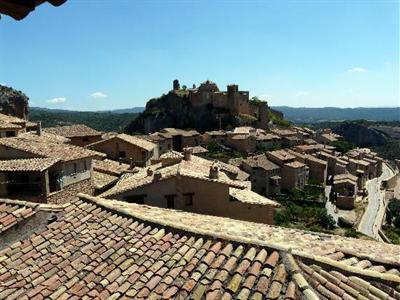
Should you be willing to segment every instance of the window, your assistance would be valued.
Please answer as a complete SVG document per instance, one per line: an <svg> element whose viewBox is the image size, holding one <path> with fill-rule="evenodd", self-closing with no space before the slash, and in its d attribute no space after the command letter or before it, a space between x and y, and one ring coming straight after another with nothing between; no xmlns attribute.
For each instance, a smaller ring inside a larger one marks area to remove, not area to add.
<svg viewBox="0 0 400 300"><path fill-rule="evenodd" d="M121 158L125 158L126 156L126 152L124 151L119 151L119 157Z"/></svg>
<svg viewBox="0 0 400 300"><path fill-rule="evenodd" d="M88 142L89 141L89 137L84 137L81 139L85 142Z"/></svg>
<svg viewBox="0 0 400 300"><path fill-rule="evenodd" d="M169 208L174 209L175 207L175 195L166 195L165 197L167 201L167 208Z"/></svg>
<svg viewBox="0 0 400 300"><path fill-rule="evenodd" d="M140 195L136 195L128 196L124 197L125 200L130 203L143 204L145 204L145 199L147 195L146 194L142 194Z"/></svg>
<svg viewBox="0 0 400 300"><path fill-rule="evenodd" d="M78 172L78 168L77 163L74 163L73 165L74 169L74 173L77 173Z"/></svg>
<svg viewBox="0 0 400 300"><path fill-rule="evenodd" d="M187 193L183 194L183 195L185 206L193 206L193 199L194 193Z"/></svg>
<svg viewBox="0 0 400 300"><path fill-rule="evenodd" d="M16 136L15 132L13 131L6 131L6 137L12 137Z"/></svg>

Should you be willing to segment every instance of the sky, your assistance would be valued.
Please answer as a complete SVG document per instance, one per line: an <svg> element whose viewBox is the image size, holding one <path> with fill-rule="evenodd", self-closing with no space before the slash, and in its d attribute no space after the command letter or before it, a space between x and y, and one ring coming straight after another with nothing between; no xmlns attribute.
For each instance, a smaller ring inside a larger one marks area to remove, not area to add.
<svg viewBox="0 0 400 300"><path fill-rule="evenodd" d="M227 0L193 1L69 0L58 8L45 3L20 22L3 15L0 21L0 84L11 86L26 93L30 99L31 106L80 110L106 110L144 106L147 101L171 90L173 79L179 79L182 85L198 85L207 79L216 82L221 90L226 90L226 84L236 83L243 90L268 102L270 106L321 107L367 107L400 106L399 87L399 1L328 0L286 1L244 1Z"/></svg>

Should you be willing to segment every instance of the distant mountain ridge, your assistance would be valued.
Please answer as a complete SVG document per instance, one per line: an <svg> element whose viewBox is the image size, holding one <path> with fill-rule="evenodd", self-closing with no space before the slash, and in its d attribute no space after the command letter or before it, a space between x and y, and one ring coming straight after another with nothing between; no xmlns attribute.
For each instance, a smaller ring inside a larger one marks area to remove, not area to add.
<svg viewBox="0 0 400 300"><path fill-rule="evenodd" d="M285 119L295 123L316 123L330 121L361 120L359 119L374 121L400 121L400 107L387 107L367 108L363 107L353 108L324 107L318 108L296 107L283 106L271 106L271 108L281 111L284 115ZM135 107L133 108L93 111L97 113L112 113L117 114L136 113L140 113L144 111L146 107ZM70 110L54 109L35 107L30 107L30 110L38 111L59 112L66 112L70 113L79 112Z"/></svg>
<svg viewBox="0 0 400 300"><path fill-rule="evenodd" d="M361 120L359 119L374 121L400 121L400 107L387 107L367 108L365 107L349 108L327 107L317 108L278 106L272 106L272 108L281 111L284 115L285 119L295 123L315 123L329 121Z"/></svg>

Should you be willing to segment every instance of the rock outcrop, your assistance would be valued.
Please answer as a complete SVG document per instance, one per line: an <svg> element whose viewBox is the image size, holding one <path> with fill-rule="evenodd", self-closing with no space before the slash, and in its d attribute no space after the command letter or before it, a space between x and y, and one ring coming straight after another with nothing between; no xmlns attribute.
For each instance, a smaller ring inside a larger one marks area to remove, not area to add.
<svg viewBox="0 0 400 300"><path fill-rule="evenodd" d="M338 134L344 137L348 141L360 147L365 147L380 146L386 143L386 139L384 134L375 129L369 127L365 125L354 123L345 123L339 126L332 129L334 133Z"/></svg>
<svg viewBox="0 0 400 300"><path fill-rule="evenodd" d="M10 115L24 119L27 119L28 115L28 102L29 98L22 92L6 86L0 84L0 113Z"/></svg>
<svg viewBox="0 0 400 300"><path fill-rule="evenodd" d="M147 102L145 111L141 114L130 124L126 128L126 133L150 133L168 127L172 127L184 129L189 128L194 128L201 132L209 130L224 129L237 126L247 125L251 125L255 127L266 129L268 126L269 119L268 115L269 109L267 102L249 99L249 91L239 91L238 85L233 84L228 86L226 91L220 91L216 84L208 80L203 83L197 88L194 86L190 89L180 85L178 81L174 79L173 88L169 93L158 98L152 99Z"/></svg>

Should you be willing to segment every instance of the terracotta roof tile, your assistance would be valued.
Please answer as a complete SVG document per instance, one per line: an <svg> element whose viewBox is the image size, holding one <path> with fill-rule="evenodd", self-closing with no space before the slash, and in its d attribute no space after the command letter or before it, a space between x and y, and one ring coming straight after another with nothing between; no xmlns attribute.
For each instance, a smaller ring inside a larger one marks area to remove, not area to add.
<svg viewBox="0 0 400 300"><path fill-rule="evenodd" d="M29 218L33 216L36 212L38 205L29 203L13 201L1 200L0 198L0 233L1 233L14 226L20 222ZM0 261L1 259L1 253L0 255Z"/></svg>
<svg viewBox="0 0 400 300"><path fill-rule="evenodd" d="M91 136L98 136L102 135L102 133L83 124L74 124L76 125L61 126L45 128L44 130L45 132L61 136L68 138L76 137Z"/></svg>
<svg viewBox="0 0 400 300"><path fill-rule="evenodd" d="M59 160L51 158L32 158L30 159L18 159L4 160L0 160L0 172L6 172L29 171L42 172L57 163Z"/></svg>
<svg viewBox="0 0 400 300"><path fill-rule="evenodd" d="M4 138L0 139L0 145L10 148L19 150L30 154L37 157L57 159L61 161L68 161L86 158L95 157L104 157L105 154L97 152L80 147L67 144L64 144L50 141L46 139L34 139L23 137L13 137L11 138Z"/></svg>
<svg viewBox="0 0 400 300"><path fill-rule="evenodd" d="M395 286L400 283L400 277L392 275L376 276L374 270L364 274L362 279L358 273L343 269L339 263L331 260L319 261L318 256L302 254L292 255L283 248L266 242L274 238L274 230L290 243L288 232L295 235L297 241L307 239L307 233L258 224L250 231L250 227L240 227L244 232L254 232L271 228L268 234L263 235L262 240L248 240L232 235L232 224L254 224L246 222L215 217L210 217L113 201L81 196L80 200L73 201L58 220L24 240L8 246L0 252L0 297L24 295L28 297L72 298L141 298L154 299L175 297L179 299L213 299L217 297L223 299L239 299L243 297L251 299L316 299L326 297L333 299L347 299L361 297L392 299L400 296ZM218 226L221 235L208 233L198 226L196 217L208 226ZM35 259L22 260L20 255L27 246ZM312 239L308 238L307 248L314 253ZM329 241L329 235L324 235L318 242ZM229 222L229 229L224 228L224 222ZM184 226L190 218L191 226ZM343 238L341 245L347 244ZM174 215L180 220L172 219Z"/></svg>

